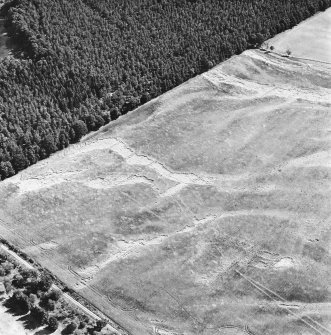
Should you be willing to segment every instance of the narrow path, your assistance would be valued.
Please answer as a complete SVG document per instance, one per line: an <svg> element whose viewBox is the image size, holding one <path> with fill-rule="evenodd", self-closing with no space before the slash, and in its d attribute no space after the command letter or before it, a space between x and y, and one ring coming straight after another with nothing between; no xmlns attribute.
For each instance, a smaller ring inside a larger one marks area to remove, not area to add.
<svg viewBox="0 0 331 335"><path fill-rule="evenodd" d="M206 185L210 184L210 180L192 173L179 172L173 171L169 168L155 159L143 154L138 154L121 139L115 138L110 138L108 139L100 139L98 142L105 140L108 140L109 146L111 150L125 159L127 164L132 165L136 165L145 166L153 170L161 176L165 178L181 184L187 184Z"/></svg>

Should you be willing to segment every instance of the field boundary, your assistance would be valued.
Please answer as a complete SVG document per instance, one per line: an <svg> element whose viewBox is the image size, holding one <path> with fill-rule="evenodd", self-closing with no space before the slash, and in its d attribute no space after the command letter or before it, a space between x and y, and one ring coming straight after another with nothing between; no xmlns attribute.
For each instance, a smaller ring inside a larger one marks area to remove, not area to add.
<svg viewBox="0 0 331 335"><path fill-rule="evenodd" d="M328 62L314 59L310 58L306 58L292 55L293 54L286 54L275 51L270 50L263 47L260 47L258 50L264 53L269 54L276 55L281 57L286 58L290 60L302 60L315 62L328 65L331 65L331 62Z"/></svg>

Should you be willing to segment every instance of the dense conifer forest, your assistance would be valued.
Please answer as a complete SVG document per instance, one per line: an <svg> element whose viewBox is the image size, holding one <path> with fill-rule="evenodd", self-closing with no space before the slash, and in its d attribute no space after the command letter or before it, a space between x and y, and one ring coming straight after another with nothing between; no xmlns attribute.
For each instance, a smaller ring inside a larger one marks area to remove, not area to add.
<svg viewBox="0 0 331 335"><path fill-rule="evenodd" d="M324 10L331 5L331 0L108 0L15 0L6 2L0 14L5 18L5 26L16 47L13 55L0 60L0 179L4 179L48 156L52 153L78 141L88 131L95 130L110 121L191 78L233 55L255 46L274 35L292 27L320 10Z"/></svg>

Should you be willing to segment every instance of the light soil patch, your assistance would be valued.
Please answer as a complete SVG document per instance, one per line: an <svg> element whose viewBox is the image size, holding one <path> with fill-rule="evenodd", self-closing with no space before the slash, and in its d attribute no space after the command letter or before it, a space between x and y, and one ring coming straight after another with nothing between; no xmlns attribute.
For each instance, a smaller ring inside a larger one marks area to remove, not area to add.
<svg viewBox="0 0 331 335"><path fill-rule="evenodd" d="M110 188L110 189L115 187L127 185L142 184L146 184L151 186L154 187L154 185L153 180L150 179L144 176L120 176L119 178L115 179L110 176L110 177L100 178L88 181L83 184L91 188L100 189L106 189Z"/></svg>
<svg viewBox="0 0 331 335"><path fill-rule="evenodd" d="M292 258L286 257L288 258L283 258L277 262L274 266L275 268L280 269L285 269L290 268L295 266L296 264Z"/></svg>
<svg viewBox="0 0 331 335"><path fill-rule="evenodd" d="M113 151L118 154L126 160L127 164L132 165L138 165L145 166L155 171L163 177L179 183L186 184L192 184L205 185L209 182L200 177L194 174L190 173L178 173L170 170L161 163L152 158L145 155L136 154L134 150L132 149L122 140L110 138L108 147Z"/></svg>
<svg viewBox="0 0 331 335"><path fill-rule="evenodd" d="M40 248L46 250L50 250L54 249L58 247L58 243L54 241L48 241L50 242L43 243L39 245Z"/></svg>

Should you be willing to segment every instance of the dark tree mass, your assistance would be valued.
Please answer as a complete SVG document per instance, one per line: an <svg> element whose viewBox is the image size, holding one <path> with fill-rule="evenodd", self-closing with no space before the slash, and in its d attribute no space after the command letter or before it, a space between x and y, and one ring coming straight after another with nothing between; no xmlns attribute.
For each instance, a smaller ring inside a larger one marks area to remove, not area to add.
<svg viewBox="0 0 331 335"><path fill-rule="evenodd" d="M0 179L4 179L48 156L52 153L78 141L87 131L95 130L110 121L228 58L258 44L278 33L292 27L313 14L330 6L331 0L31 0L13 0L6 3L2 9L6 28L15 44L15 57L9 56L0 60Z"/></svg>

